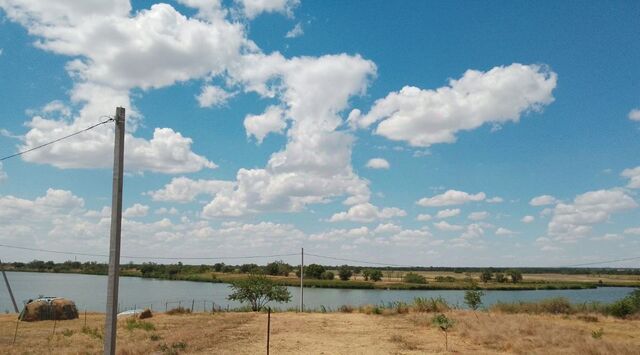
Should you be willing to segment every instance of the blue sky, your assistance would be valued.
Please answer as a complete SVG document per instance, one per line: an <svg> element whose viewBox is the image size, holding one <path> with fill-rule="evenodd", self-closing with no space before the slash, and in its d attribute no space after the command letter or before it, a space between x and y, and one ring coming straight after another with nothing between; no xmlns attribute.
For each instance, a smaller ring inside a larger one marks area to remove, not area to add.
<svg viewBox="0 0 640 355"><path fill-rule="evenodd" d="M417 2L400 6L393 2L190 0L167 3L113 1L44 3L25 0L1 0L0 5L0 89L4 104L0 106L0 150L2 157L93 125L123 105L128 112L123 237L123 255L198 257L287 254L305 247L310 253L393 264L495 266L508 265L559 266L638 256L640 245L640 68L640 5L636 2ZM101 254L107 253L111 180L113 128L107 124L75 138L4 162L0 171L0 244ZM34 258L64 260L65 256L1 248L2 259L30 260ZM638 266L637 260L606 265Z"/></svg>

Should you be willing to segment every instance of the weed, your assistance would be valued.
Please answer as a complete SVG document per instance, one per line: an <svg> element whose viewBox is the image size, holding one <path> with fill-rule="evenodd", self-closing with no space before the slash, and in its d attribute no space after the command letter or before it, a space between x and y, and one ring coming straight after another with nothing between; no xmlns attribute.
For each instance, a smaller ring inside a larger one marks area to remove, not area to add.
<svg viewBox="0 0 640 355"><path fill-rule="evenodd" d="M127 330L131 331L135 329L141 329L146 331L150 331L155 330L155 326L151 323L150 322L140 321L134 318L128 318L126 321L126 325L125 325Z"/></svg>
<svg viewBox="0 0 640 355"><path fill-rule="evenodd" d="M354 310L355 309L351 306L349 305L343 305L339 307L338 310L343 313L352 313Z"/></svg>
<svg viewBox="0 0 640 355"><path fill-rule="evenodd" d="M432 298L428 298L416 297L413 303L414 309L418 312L443 312L448 310L451 308L447 302L441 297Z"/></svg>
<svg viewBox="0 0 640 355"><path fill-rule="evenodd" d="M102 340L103 339L103 335L101 331L97 328L93 328L86 326L85 325L82 329L82 333L85 334L86 334L94 338Z"/></svg>
<svg viewBox="0 0 640 355"><path fill-rule="evenodd" d="M601 339L604 333L603 327L598 330L592 331L592 338L597 339Z"/></svg>
<svg viewBox="0 0 640 355"><path fill-rule="evenodd" d="M62 333L65 337L69 337L73 335L74 333L74 331L69 329L64 329L62 332Z"/></svg>
<svg viewBox="0 0 640 355"><path fill-rule="evenodd" d="M153 341L157 341L162 339L163 338L159 335L157 334L153 334L150 336L150 340Z"/></svg>

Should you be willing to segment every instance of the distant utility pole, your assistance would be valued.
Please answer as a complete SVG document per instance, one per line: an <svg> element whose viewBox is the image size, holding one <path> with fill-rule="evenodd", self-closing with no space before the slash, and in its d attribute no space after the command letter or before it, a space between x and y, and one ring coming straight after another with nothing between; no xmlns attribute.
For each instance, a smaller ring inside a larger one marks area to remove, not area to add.
<svg viewBox="0 0 640 355"><path fill-rule="evenodd" d="M301 259L300 280L300 312L304 312L304 289L303 285L304 269L304 248L301 248Z"/></svg>
<svg viewBox="0 0 640 355"><path fill-rule="evenodd" d="M2 268L2 272L5 283L9 294L13 304L14 309L16 313L19 313L19 311L13 294L7 277L3 266ZM0 261L0 266L2 263L0 259Z"/></svg>
<svg viewBox="0 0 640 355"><path fill-rule="evenodd" d="M114 355L116 348L117 318L120 252L121 238L122 202L123 182L124 148L125 118L125 109L121 107L116 108L115 123L115 133L114 156L112 201L111 228L110 235L109 270L108 279L105 330L104 347L104 355Z"/></svg>

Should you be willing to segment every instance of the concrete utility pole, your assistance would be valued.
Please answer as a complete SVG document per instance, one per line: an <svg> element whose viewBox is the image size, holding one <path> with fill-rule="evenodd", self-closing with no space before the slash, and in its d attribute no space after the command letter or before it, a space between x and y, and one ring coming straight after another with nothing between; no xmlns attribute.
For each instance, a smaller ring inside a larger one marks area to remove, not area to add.
<svg viewBox="0 0 640 355"><path fill-rule="evenodd" d="M19 313L19 311L13 294L7 277L3 266L2 271L3 277L9 294L13 304L14 309L16 313ZM0 259L0 261L0 266L2 263Z"/></svg>
<svg viewBox="0 0 640 355"><path fill-rule="evenodd" d="M300 312L304 312L304 289L303 285L304 269L304 248L301 248L301 259L300 280Z"/></svg>
<svg viewBox="0 0 640 355"><path fill-rule="evenodd" d="M109 269L108 278L104 348L104 355L114 355L116 348L117 318L120 252L121 238L122 202L123 182L124 148L125 118L125 109L121 107L116 108L115 123L115 133L114 156L112 201L111 227L110 236Z"/></svg>

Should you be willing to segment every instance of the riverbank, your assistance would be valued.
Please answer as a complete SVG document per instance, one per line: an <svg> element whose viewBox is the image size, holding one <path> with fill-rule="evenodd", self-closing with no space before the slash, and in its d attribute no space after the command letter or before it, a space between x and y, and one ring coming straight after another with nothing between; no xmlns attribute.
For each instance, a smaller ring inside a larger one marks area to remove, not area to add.
<svg viewBox="0 0 640 355"><path fill-rule="evenodd" d="M635 354L640 346L640 320L622 320L606 316L505 314L498 312L478 312L454 310L444 313L455 322L448 335L449 352L484 354L510 353L617 354ZM271 314L270 350L275 354L325 353L336 354L405 354L446 353L444 333L430 323L435 313L374 314L354 313L298 313L284 312ZM267 315L263 313L220 312L179 315L157 314L140 325L120 320L118 327L118 349L120 354L212 354L252 354L266 352ZM98 354L102 352L102 340L103 314L91 313L84 319L57 322L54 335L54 321L20 323L16 343L12 344L16 324L15 315L0 315L0 346L5 354L42 353L75 354Z"/></svg>
<svg viewBox="0 0 640 355"><path fill-rule="evenodd" d="M479 273L425 272L416 272L425 277L426 283L422 284L404 282L402 276L391 274L382 277L381 281L366 281L357 275L346 281L335 279L331 280L303 279L304 287L344 289L375 289L398 290L465 290L470 288L470 279L475 282L476 287L485 290L568 290L591 289L599 287L640 287L640 275L614 275L580 274L573 275L559 274L523 274L523 280L517 283L491 281L487 282L481 282ZM129 269L125 268L120 272L122 277L137 277L164 280L173 280L214 283L230 283L249 277L244 273L205 272L197 273L178 273L170 275L146 275L137 269ZM294 287L300 287L300 279L294 275L288 276L276 276L266 275L271 279L279 284ZM24 269L19 270L15 269L10 271L23 272L56 273L94 275L106 275L100 272L84 272L72 270L61 272L55 272Z"/></svg>

